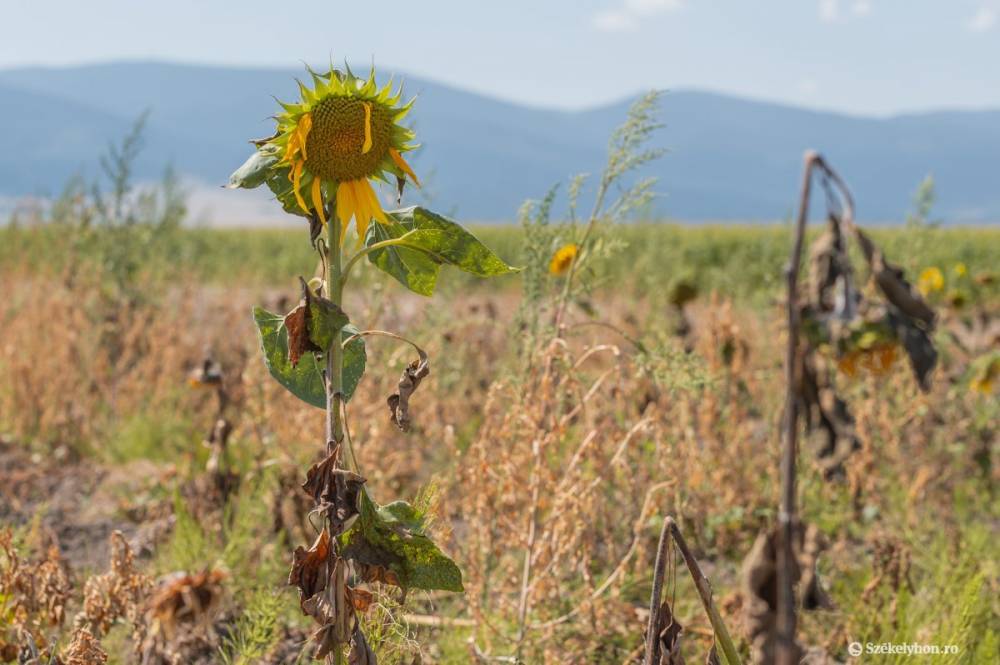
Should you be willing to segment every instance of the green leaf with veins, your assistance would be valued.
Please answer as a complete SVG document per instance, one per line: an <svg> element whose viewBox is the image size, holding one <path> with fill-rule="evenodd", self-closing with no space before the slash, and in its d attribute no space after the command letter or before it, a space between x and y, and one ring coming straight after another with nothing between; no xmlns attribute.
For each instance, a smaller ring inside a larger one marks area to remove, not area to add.
<svg viewBox="0 0 1000 665"><path fill-rule="evenodd" d="M410 589L464 591L461 571L452 559L445 555L426 532L424 515L409 503L399 500L381 507L369 497L365 489L359 495L359 516L352 528L341 537L344 556L354 558L364 564L386 566L396 574L402 587Z"/></svg>
<svg viewBox="0 0 1000 665"><path fill-rule="evenodd" d="M254 307L253 312L266 366L273 377L299 399L318 408L326 409L326 397L323 376L325 362L323 354L306 353L293 368L288 355L287 331L284 326L284 317L270 312L260 307ZM345 402L350 400L365 371L366 359L365 345L362 337L356 337L344 348L343 389ZM349 323L341 329L341 339L346 340L360 331Z"/></svg>
<svg viewBox="0 0 1000 665"><path fill-rule="evenodd" d="M411 290L422 295L429 296L433 294L441 264L452 265L468 273L484 277L506 274L519 270L506 263L472 234L457 223L422 207L416 206L388 212L389 224L374 223L369 226L365 241L367 247L386 241L398 241L392 245L375 249L368 254L369 261Z"/></svg>
<svg viewBox="0 0 1000 665"><path fill-rule="evenodd" d="M254 154L250 156L242 166L230 176L228 188L242 188L251 189L261 186L271 175L272 168L280 160L276 152L255 150Z"/></svg>

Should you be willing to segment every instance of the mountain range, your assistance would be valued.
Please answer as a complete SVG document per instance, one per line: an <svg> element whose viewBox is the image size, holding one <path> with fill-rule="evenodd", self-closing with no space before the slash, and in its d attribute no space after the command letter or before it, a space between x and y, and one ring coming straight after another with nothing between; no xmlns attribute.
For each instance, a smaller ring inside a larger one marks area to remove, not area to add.
<svg viewBox="0 0 1000 665"><path fill-rule="evenodd" d="M852 187L862 221L898 221L904 217L920 180L932 173L938 194L934 214L950 222L981 223L1000 220L1000 111L945 111L873 118L810 110L695 90L676 90L663 95L659 112L664 126L652 142L668 151L641 175L658 177L657 198L649 214L683 220L778 220L794 210L803 151L812 147L824 153ZM143 150L136 164L137 178L155 179L169 163L195 190L211 197L214 222L236 224L278 209L257 197L254 212L244 207L246 193L217 189L250 153L249 139L272 134L275 97L288 100L296 95L295 77L303 77L304 70L202 66L152 62L124 62L60 68L30 67L0 70L0 122L5 129L6 162L0 163L0 197L54 195L72 175L96 176L99 157L110 142L120 139L139 115L149 110ZM414 156L414 166L427 182L425 195L437 208L471 221L511 221L525 198L540 198L551 185L581 173L599 174L607 155L608 136L625 119L631 99L591 109L572 111L530 108L406 75L405 91L419 96L411 118L423 148Z"/></svg>

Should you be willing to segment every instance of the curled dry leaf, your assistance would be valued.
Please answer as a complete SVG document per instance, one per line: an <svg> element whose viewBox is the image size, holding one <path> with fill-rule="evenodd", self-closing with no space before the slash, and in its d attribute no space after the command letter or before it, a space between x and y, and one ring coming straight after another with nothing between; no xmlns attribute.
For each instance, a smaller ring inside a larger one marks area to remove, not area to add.
<svg viewBox="0 0 1000 665"><path fill-rule="evenodd" d="M706 665L722 665L717 652L716 646L713 644L708 653L706 657Z"/></svg>
<svg viewBox="0 0 1000 665"><path fill-rule="evenodd" d="M824 476L828 478L841 475L843 471L843 464L852 453L861 448L861 443L856 433L854 418L850 411L847 403L837 395L834 389L829 371L825 371L819 366L822 362L814 352L808 351L801 356L799 394L808 432L820 432L823 440L816 451Z"/></svg>
<svg viewBox="0 0 1000 665"><path fill-rule="evenodd" d="M186 631L191 626L203 626L210 622L221 602L224 592L222 583L226 576L221 570L207 570L195 574L179 573L169 576L160 586L151 598L149 612L153 619L153 624L161 630L168 641L180 632L182 626Z"/></svg>
<svg viewBox="0 0 1000 665"><path fill-rule="evenodd" d="M350 471L337 468L337 455L335 451L311 467L307 472L307 478L301 487L314 499L318 511L327 517L332 536L337 536L344 532L353 518L358 515L359 494L366 479Z"/></svg>
<svg viewBox="0 0 1000 665"><path fill-rule="evenodd" d="M390 419L400 431L406 432L410 429L409 400L413 393L419 386L421 382L429 373L429 360L427 355L423 350L418 348L419 359L409 364L404 370L398 384L398 391L387 398L387 402L390 413Z"/></svg>
<svg viewBox="0 0 1000 665"><path fill-rule="evenodd" d="M351 645L348 657L348 665L377 665L377 659L375 654L367 643L363 633L359 627L355 627L351 640Z"/></svg>
<svg viewBox="0 0 1000 665"><path fill-rule="evenodd" d="M347 561L337 556L329 570L330 573L323 590L305 603L304 608L322 627L313 634L313 640L317 645L316 658L323 658L350 641L353 630L357 627L356 616L349 596L346 582L347 570Z"/></svg>
<svg viewBox="0 0 1000 665"><path fill-rule="evenodd" d="M348 318L338 306L328 299L313 293L306 281L300 275L299 279L302 293L299 305L285 316L284 323L288 337L288 358L294 368L305 353L324 353L338 336L342 328L349 322Z"/></svg>
<svg viewBox="0 0 1000 665"><path fill-rule="evenodd" d="M381 565L360 563L357 567L360 578L366 583L379 583L401 587L399 577L389 568Z"/></svg>
<svg viewBox="0 0 1000 665"><path fill-rule="evenodd" d="M745 603L745 624L747 636L751 643L752 660L756 663L775 663L775 652L777 621L777 578L776 559L779 531L775 528L759 535L750 552L744 560L742 572ZM792 563L792 577L797 586L798 599L804 609L828 608L833 605L820 585L816 569L816 563L823 544L819 531L814 527L797 523L793 530L793 550L795 559ZM797 655L795 662L804 654L800 647L796 645Z"/></svg>
<svg viewBox="0 0 1000 665"><path fill-rule="evenodd" d="M287 581L288 585L299 587L300 608L304 614L310 614L306 608L305 603L324 589L329 576L328 564L330 556L330 535L324 528L310 549L306 551L302 546L297 547L293 554L293 564Z"/></svg>
<svg viewBox="0 0 1000 665"><path fill-rule="evenodd" d="M685 661L681 652L680 637L683 631L683 627L674 616L668 601L664 600L661 605L657 629L658 637L658 649L659 657L656 661L657 665L684 665Z"/></svg>
<svg viewBox="0 0 1000 665"><path fill-rule="evenodd" d="M369 591L365 589L357 587L348 587L347 590L351 603L355 611L362 613L366 612L374 601L373 594Z"/></svg>
<svg viewBox="0 0 1000 665"><path fill-rule="evenodd" d="M310 352L322 352L320 348L311 341L309 334L309 307L304 303L299 305L286 315L284 319L284 325L287 331L288 339L288 354L292 367L296 366L303 355Z"/></svg>

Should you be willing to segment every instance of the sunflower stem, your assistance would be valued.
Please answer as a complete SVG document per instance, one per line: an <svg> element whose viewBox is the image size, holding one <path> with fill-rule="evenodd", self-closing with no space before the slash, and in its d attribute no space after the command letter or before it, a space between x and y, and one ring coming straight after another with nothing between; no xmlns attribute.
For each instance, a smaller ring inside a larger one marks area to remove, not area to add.
<svg viewBox="0 0 1000 665"><path fill-rule="evenodd" d="M344 429L342 417L343 383L343 368L344 352L343 347L336 340L331 346L327 355L327 365L326 370L327 382L326 433L328 454L337 451L338 461L343 451L339 450L344 440ZM328 248L326 286L329 299L336 305L342 308L343 293L341 232L339 219L333 214L327 224L327 240Z"/></svg>

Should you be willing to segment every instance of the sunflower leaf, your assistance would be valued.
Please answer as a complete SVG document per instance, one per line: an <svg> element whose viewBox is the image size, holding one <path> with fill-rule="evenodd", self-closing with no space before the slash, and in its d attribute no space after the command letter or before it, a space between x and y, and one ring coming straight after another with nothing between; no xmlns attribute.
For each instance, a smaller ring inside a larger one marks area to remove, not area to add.
<svg viewBox="0 0 1000 665"><path fill-rule="evenodd" d="M279 158L276 153L257 150L230 176L227 188L233 189L238 188L252 189L264 184L271 174L271 169L277 162Z"/></svg>
<svg viewBox="0 0 1000 665"><path fill-rule="evenodd" d="M395 240L398 244L379 248L369 253L369 261L418 294L429 296L433 293L441 265L448 264L474 275L485 277L507 274L519 270L506 263L472 234L457 223L422 207L416 206L387 212L390 224L371 224L364 243L369 247L380 242Z"/></svg>
<svg viewBox="0 0 1000 665"><path fill-rule="evenodd" d="M299 399L318 408L326 408L326 398L323 376L324 363L322 354L305 353L293 367L288 352L288 336L283 317L256 306L253 311L266 366L273 377ZM345 351L343 374L344 400L349 401L365 371L366 356L363 338L357 337L347 344ZM358 332L357 328L347 324L341 331L342 339L347 339Z"/></svg>
<svg viewBox="0 0 1000 665"><path fill-rule="evenodd" d="M365 566L380 566L390 570L403 588L460 592L464 590L461 571L452 559L446 556L426 532L425 517L419 510L407 502L398 501L379 507L363 488L359 495L359 517L349 532L342 536L343 554Z"/></svg>

